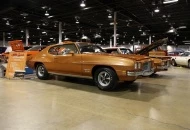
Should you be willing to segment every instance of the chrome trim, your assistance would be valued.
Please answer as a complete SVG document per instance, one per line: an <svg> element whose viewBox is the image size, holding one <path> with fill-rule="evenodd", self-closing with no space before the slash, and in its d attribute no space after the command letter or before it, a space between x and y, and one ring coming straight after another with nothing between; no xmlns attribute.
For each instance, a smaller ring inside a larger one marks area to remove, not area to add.
<svg viewBox="0 0 190 130"><path fill-rule="evenodd" d="M167 65L163 65L165 66L157 66L157 69L165 70L169 68L169 66Z"/></svg>
<svg viewBox="0 0 190 130"><path fill-rule="evenodd" d="M148 76L154 73L154 69L149 70L151 71L146 71L148 70L133 72L135 71L129 71L127 72L127 76Z"/></svg>
<svg viewBox="0 0 190 130"><path fill-rule="evenodd" d="M89 76L83 76L79 75L65 74L58 73L52 72L47 72L51 74L64 76L73 77L84 78L89 79L93 79L93 77Z"/></svg>

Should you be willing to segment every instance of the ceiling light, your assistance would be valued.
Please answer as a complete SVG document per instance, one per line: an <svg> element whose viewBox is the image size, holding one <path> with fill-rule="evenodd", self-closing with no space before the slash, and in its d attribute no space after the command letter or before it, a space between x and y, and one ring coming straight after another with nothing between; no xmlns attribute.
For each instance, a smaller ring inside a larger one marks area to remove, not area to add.
<svg viewBox="0 0 190 130"><path fill-rule="evenodd" d="M52 39L53 39L53 37L49 38Z"/></svg>
<svg viewBox="0 0 190 130"><path fill-rule="evenodd" d="M188 27L184 26L180 26L180 27L177 28L179 29L186 29Z"/></svg>
<svg viewBox="0 0 190 130"><path fill-rule="evenodd" d="M172 25L168 31L168 33L174 33L176 31L173 27Z"/></svg>
<svg viewBox="0 0 190 130"><path fill-rule="evenodd" d="M83 35L81 39L88 39L88 37L84 35Z"/></svg>
<svg viewBox="0 0 190 130"><path fill-rule="evenodd" d="M178 0L164 0L163 3L166 4L178 2Z"/></svg>
<svg viewBox="0 0 190 130"><path fill-rule="evenodd" d="M8 20L6 23L6 25L8 25L9 27L10 24Z"/></svg>
<svg viewBox="0 0 190 130"><path fill-rule="evenodd" d="M76 20L76 24L79 24L79 22L80 21Z"/></svg>
<svg viewBox="0 0 190 130"><path fill-rule="evenodd" d="M65 31L62 31L62 35L64 32Z"/></svg>
<svg viewBox="0 0 190 130"><path fill-rule="evenodd" d="M82 1L80 5L81 7L85 7L86 5L84 0L82 0Z"/></svg>
<svg viewBox="0 0 190 130"><path fill-rule="evenodd" d="M86 7L84 8L83 9L83 10L87 10L93 7Z"/></svg>
<svg viewBox="0 0 190 130"><path fill-rule="evenodd" d="M144 32L140 35L142 36L146 36L146 32Z"/></svg>
<svg viewBox="0 0 190 130"><path fill-rule="evenodd" d="M158 7L153 11L156 13L160 12L159 8Z"/></svg>
<svg viewBox="0 0 190 130"><path fill-rule="evenodd" d="M112 17L111 13L110 15L109 13L108 18L111 19Z"/></svg>
<svg viewBox="0 0 190 130"><path fill-rule="evenodd" d="M48 16L48 18L51 18L55 16L50 15L52 16Z"/></svg>
<svg viewBox="0 0 190 130"><path fill-rule="evenodd" d="M142 31L141 27L140 29L139 27L139 31Z"/></svg>
<svg viewBox="0 0 190 130"><path fill-rule="evenodd" d="M22 33L25 31L21 30Z"/></svg>
<svg viewBox="0 0 190 130"><path fill-rule="evenodd" d="M38 25L37 29L39 30L40 28Z"/></svg>
<svg viewBox="0 0 190 130"><path fill-rule="evenodd" d="M47 12L46 10L45 16L49 16L48 10Z"/></svg>
<svg viewBox="0 0 190 130"><path fill-rule="evenodd" d="M46 34L46 31L43 31L42 34Z"/></svg>

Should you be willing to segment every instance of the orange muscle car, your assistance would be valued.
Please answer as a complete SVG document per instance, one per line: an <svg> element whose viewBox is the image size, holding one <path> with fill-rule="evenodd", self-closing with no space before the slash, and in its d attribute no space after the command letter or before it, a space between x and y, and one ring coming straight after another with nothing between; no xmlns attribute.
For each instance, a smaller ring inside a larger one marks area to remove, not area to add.
<svg viewBox="0 0 190 130"><path fill-rule="evenodd" d="M138 76L143 75L151 75L153 72L153 62L150 58L146 56L136 55L131 56L118 54L118 55L109 54L104 52L102 48L96 45L89 43L83 43L67 42L67 43L52 45L47 47L37 54L31 59L27 62L27 66L31 68L36 69L36 73L38 78L43 80L48 79L49 74L61 75L68 76L76 77L89 78L93 79L98 87L103 90L114 89L118 81L132 82L136 80Z"/></svg>

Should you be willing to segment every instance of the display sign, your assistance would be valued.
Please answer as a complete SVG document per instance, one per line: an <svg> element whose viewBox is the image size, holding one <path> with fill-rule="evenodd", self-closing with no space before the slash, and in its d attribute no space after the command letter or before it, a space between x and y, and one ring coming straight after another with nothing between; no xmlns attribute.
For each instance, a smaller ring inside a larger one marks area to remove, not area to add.
<svg viewBox="0 0 190 130"><path fill-rule="evenodd" d="M9 41L9 45L11 46L13 52L14 51L24 51L24 48L22 40L15 40L13 41Z"/></svg>
<svg viewBox="0 0 190 130"><path fill-rule="evenodd" d="M15 74L16 70L18 72L25 72L26 61L27 53L28 52L10 52L9 54L8 65L7 63L6 73L5 77L8 78L13 78Z"/></svg>
<svg viewBox="0 0 190 130"><path fill-rule="evenodd" d="M6 70L6 74L5 77L8 78L13 78L15 76L15 72L23 72L23 73L25 72L26 60L27 56L27 52L24 52L24 48L22 40L13 40L15 41L10 41L9 43L12 48L12 52L10 52L8 58L8 62Z"/></svg>

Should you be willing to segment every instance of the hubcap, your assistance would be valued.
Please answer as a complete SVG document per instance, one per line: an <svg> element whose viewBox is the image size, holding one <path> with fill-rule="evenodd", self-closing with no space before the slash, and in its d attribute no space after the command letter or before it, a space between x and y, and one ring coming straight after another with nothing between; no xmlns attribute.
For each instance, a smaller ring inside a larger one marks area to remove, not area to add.
<svg viewBox="0 0 190 130"><path fill-rule="evenodd" d="M98 82L99 82L101 86L108 86L110 84L111 78L110 74L108 72L104 71L103 71L99 73L98 78Z"/></svg>
<svg viewBox="0 0 190 130"><path fill-rule="evenodd" d="M44 67L43 66L39 66L37 72L38 70L38 74L40 77L44 76L45 70L44 72Z"/></svg>

